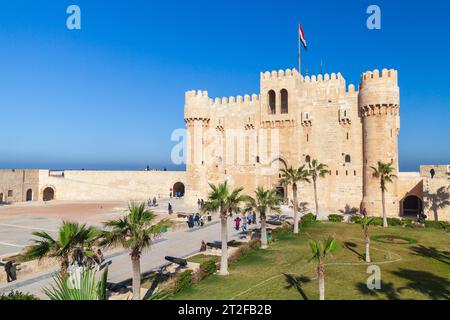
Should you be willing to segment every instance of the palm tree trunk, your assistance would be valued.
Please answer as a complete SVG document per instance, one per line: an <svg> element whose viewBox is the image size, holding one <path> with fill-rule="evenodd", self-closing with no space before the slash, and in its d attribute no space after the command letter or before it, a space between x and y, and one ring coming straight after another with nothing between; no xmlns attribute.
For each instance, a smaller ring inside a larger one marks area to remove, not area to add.
<svg viewBox="0 0 450 320"><path fill-rule="evenodd" d="M370 248L370 238L368 233L366 230L365 239L365 249L366 255L365 253L366 263L371 263Z"/></svg>
<svg viewBox="0 0 450 320"><path fill-rule="evenodd" d="M325 286L324 273L324 269L322 261L319 261L318 268L317 268L319 284L319 291L320 299L321 301L325 300Z"/></svg>
<svg viewBox="0 0 450 320"><path fill-rule="evenodd" d="M266 217L265 215L261 215L261 248L263 249L267 249L268 246L267 241L267 236L266 221Z"/></svg>
<svg viewBox="0 0 450 320"><path fill-rule="evenodd" d="M295 184L293 184L293 189L294 213L294 234L299 234L299 223L298 208L298 204L297 189L297 185Z"/></svg>
<svg viewBox="0 0 450 320"><path fill-rule="evenodd" d="M140 258L138 257L133 257L133 255L131 259L132 261L132 270L133 274L132 278L133 296L133 300L141 300L140 292L141 286L141 277Z"/></svg>
<svg viewBox="0 0 450 320"><path fill-rule="evenodd" d="M316 212L316 216L318 220L320 216L319 209L318 197L317 190L317 183L316 179L313 179L314 189L315 202Z"/></svg>
<svg viewBox="0 0 450 320"><path fill-rule="evenodd" d="M227 246L228 240L228 218L226 213L221 215L221 235L222 247L220 269L219 275L225 276L229 275L228 268L228 244Z"/></svg>
<svg viewBox="0 0 450 320"><path fill-rule="evenodd" d="M385 191L383 187L382 190L382 201L383 217L383 227L386 228L388 227L387 215L386 211L385 196Z"/></svg>

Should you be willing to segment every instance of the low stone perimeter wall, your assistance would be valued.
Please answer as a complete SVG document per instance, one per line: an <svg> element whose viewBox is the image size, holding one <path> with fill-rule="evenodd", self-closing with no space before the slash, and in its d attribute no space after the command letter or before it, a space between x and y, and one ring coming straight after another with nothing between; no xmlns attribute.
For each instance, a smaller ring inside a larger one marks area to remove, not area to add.
<svg viewBox="0 0 450 320"><path fill-rule="evenodd" d="M156 197L168 198L176 183L186 185L186 172L132 171L66 171L54 174L48 171L43 170L39 172L39 200L44 200L45 194L52 188L54 192L54 200L81 201L136 201Z"/></svg>

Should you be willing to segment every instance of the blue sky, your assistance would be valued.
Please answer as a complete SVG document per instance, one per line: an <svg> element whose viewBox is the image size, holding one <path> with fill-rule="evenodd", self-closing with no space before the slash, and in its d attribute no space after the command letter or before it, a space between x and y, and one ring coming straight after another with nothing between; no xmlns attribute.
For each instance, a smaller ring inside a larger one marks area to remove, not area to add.
<svg viewBox="0 0 450 320"><path fill-rule="evenodd" d="M349 83L357 84L362 71L378 68L397 68L400 73L402 127L400 141L400 164L403 171L416 170L420 164L450 164L450 85L450 40L449 31L450 1L428 0L425 7L422 1L365 1L360 0L322 1L283 0L171 1L27 0L0 0L0 168L59 168L138 169L146 166L174 168L170 163L170 152L174 144L170 140L172 130L184 128L183 113L184 92L191 89L207 89L211 96L227 96L259 92L259 71L295 68L297 61L297 22L303 23L310 48L303 56L303 66L313 73L319 73L320 60L324 60L324 72L341 72ZM371 4L380 5L382 12L382 30L372 32L366 28L366 9ZM82 31L69 31L66 27L66 8L72 4L80 5L82 15Z"/></svg>

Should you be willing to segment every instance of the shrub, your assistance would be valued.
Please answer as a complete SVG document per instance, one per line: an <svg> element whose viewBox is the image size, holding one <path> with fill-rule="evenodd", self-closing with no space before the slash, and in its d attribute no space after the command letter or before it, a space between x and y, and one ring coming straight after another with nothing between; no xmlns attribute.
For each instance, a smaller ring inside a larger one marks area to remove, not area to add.
<svg viewBox="0 0 450 320"><path fill-rule="evenodd" d="M449 230L450 228L450 223L446 222L434 221L425 221L425 223L424 223L426 228L431 228L445 230Z"/></svg>
<svg viewBox="0 0 450 320"><path fill-rule="evenodd" d="M417 227L416 222L416 220L414 219L402 219L402 222L405 227L411 228L415 228Z"/></svg>
<svg viewBox="0 0 450 320"><path fill-rule="evenodd" d="M350 221L351 223L360 224L362 223L362 216L358 215L353 215L350 217Z"/></svg>
<svg viewBox="0 0 450 320"><path fill-rule="evenodd" d="M188 270L183 272L177 277L176 284L175 293L178 293L182 291L191 287L192 285L192 270Z"/></svg>
<svg viewBox="0 0 450 320"><path fill-rule="evenodd" d="M213 259L203 262L200 266L200 269L202 274L201 279L204 279L209 276L214 274L217 270L217 266L215 260L211 260Z"/></svg>
<svg viewBox="0 0 450 320"><path fill-rule="evenodd" d="M390 218L386 219L388 220L388 225L391 226L402 226L403 224L402 220L397 218Z"/></svg>
<svg viewBox="0 0 450 320"><path fill-rule="evenodd" d="M302 217L300 222L302 226L307 226L313 224L317 222L317 218L313 213L309 213Z"/></svg>
<svg viewBox="0 0 450 320"><path fill-rule="evenodd" d="M291 234L292 232L291 228L288 226L282 226L284 227L274 229L271 234L271 240L274 241L275 241L286 236L287 235Z"/></svg>
<svg viewBox="0 0 450 320"><path fill-rule="evenodd" d="M28 293L24 293L17 291L13 291L6 295L7 294L0 295L0 301L11 300L39 300L39 298L33 295Z"/></svg>
<svg viewBox="0 0 450 320"><path fill-rule="evenodd" d="M259 239L253 239L247 243L244 244L239 247L236 252L233 253L229 258L229 262L232 263L236 262L247 256L253 251L260 248L261 244Z"/></svg>
<svg viewBox="0 0 450 320"><path fill-rule="evenodd" d="M372 223L373 226L383 226L383 218L379 217L374 217Z"/></svg>
<svg viewBox="0 0 450 320"><path fill-rule="evenodd" d="M334 215L329 215L328 217L328 221L332 222L336 222L339 223L343 222L344 218L344 216L336 214L332 214Z"/></svg>

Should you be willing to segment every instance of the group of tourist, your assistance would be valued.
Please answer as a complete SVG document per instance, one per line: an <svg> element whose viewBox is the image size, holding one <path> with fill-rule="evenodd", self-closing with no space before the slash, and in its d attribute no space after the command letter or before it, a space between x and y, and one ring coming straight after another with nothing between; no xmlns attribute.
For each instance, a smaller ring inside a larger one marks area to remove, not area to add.
<svg viewBox="0 0 450 320"><path fill-rule="evenodd" d="M150 198L149 198L147 203L148 205L148 207L157 207L158 205L157 198L155 197L152 198L154 199Z"/></svg>
<svg viewBox="0 0 450 320"><path fill-rule="evenodd" d="M187 223L189 228L191 229L195 227L203 227L205 224L205 218L204 216L199 214L199 213L194 214L196 215L192 214L187 217Z"/></svg>
<svg viewBox="0 0 450 320"><path fill-rule="evenodd" d="M170 192L169 196L170 198L171 199L175 197L176 199L180 199L184 197L184 193L182 192L176 191L178 192Z"/></svg>
<svg viewBox="0 0 450 320"><path fill-rule="evenodd" d="M256 213L250 211L250 212L247 213L242 215L242 218L239 216L236 217L234 221L235 223L235 230L237 231L241 230L241 223L242 225L242 230L243 232L247 232L249 228L249 226L257 224L257 220Z"/></svg>
<svg viewBox="0 0 450 320"><path fill-rule="evenodd" d="M203 199L198 199L197 202L198 209L202 209L204 207L204 203L205 203Z"/></svg>

